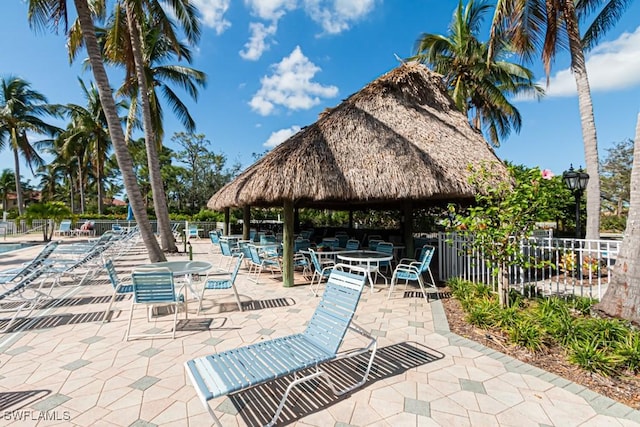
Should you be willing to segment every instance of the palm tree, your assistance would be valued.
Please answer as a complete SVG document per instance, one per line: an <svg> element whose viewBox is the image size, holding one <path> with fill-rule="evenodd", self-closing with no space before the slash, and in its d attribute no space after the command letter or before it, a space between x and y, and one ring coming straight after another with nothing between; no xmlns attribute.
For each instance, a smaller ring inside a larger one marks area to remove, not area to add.
<svg viewBox="0 0 640 427"><path fill-rule="evenodd" d="M433 34L423 34L417 42L415 59L427 64L435 71L443 75L446 86L458 109L469 116L470 124L478 130L484 130L493 144L498 147L500 140L508 136L512 129L519 133L522 121L520 114L514 105L507 100L509 96L520 94L530 94L536 97L542 96L543 90L534 83L532 72L523 66L504 60L510 53L505 44L501 44L491 60L488 54L488 44L478 41L478 34L485 14L492 6L482 1L476 2L471 0L465 7L460 1L453 15L447 35Z"/></svg>
<svg viewBox="0 0 640 427"><path fill-rule="evenodd" d="M146 141L153 141L146 145L150 179L153 195L153 200L163 247L169 251L177 251L170 224L166 197L160 171L158 150L161 146L163 133L162 118L162 111L156 91L156 86L161 87L167 99L176 113L190 128L194 128L194 123L183 103L165 84L159 84L163 78L177 82L194 97L198 96L196 83L204 84L204 73L186 67L168 66L151 68L154 63L160 61L173 54L190 60L190 53L187 47L178 41L174 28L174 24L156 0L124 0L117 4L106 31L101 32L105 57L114 62L125 66L126 72L125 84L121 90L132 98L130 118L136 116L139 96ZM190 42L195 43L199 37L199 27L194 8L185 0L177 0L170 6ZM148 89L139 91L140 86Z"/></svg>
<svg viewBox="0 0 640 427"><path fill-rule="evenodd" d="M133 169L132 161L125 142L124 134L118 117L117 110L98 44L92 13L87 0L74 0L75 5L78 16L78 23L87 51L91 67L103 107L115 153L132 209L151 262L157 262L166 260L152 230ZM30 0L28 14L30 25L38 27L45 27L49 25L56 27L60 22L64 23L66 32L67 18L67 0ZM92 6L97 5L93 1Z"/></svg>
<svg viewBox="0 0 640 427"><path fill-rule="evenodd" d="M493 52L493 46L501 40L507 40L514 50L530 60L539 47L548 82L552 62L559 50L568 49L571 59L571 70L576 81L585 155L586 170L590 177L587 188L587 212L586 239L599 239L600 215L600 188L599 165L596 130L584 52L594 47L604 34L616 24L631 0L585 0L576 2L568 0L531 0L524 2L517 2L506 0L498 0L491 28L492 42L489 52ZM582 38L580 32L580 22L590 18L600 9Z"/></svg>
<svg viewBox="0 0 640 427"><path fill-rule="evenodd" d="M30 83L20 78L12 76L0 79L0 128L4 129L0 134L0 150L6 146L10 147L13 152L15 178L18 207L21 216L24 212L23 190L20 181L20 157L23 157L29 167L42 165L43 160L29 141L27 132L52 135L58 131L56 127L48 124L42 120L40 116L54 114L53 106L48 105L46 97L42 94L32 89Z"/></svg>
<svg viewBox="0 0 640 427"><path fill-rule="evenodd" d="M111 141L109 137L106 120L100 99L97 88L92 82L89 87L79 78L80 85L87 103L85 107L73 104L67 104L66 109L72 119L72 124L65 133L65 137L70 141L83 142L87 145L87 158L93 170L96 182L97 190L97 199L98 213L101 214L103 210L104 196L104 167L107 155L111 147ZM117 104L119 108L123 104Z"/></svg>
<svg viewBox="0 0 640 427"><path fill-rule="evenodd" d="M3 169L0 175L0 193L2 198L3 208L4 211L8 211L8 194L11 192L15 192L15 176L13 172L9 169Z"/></svg>

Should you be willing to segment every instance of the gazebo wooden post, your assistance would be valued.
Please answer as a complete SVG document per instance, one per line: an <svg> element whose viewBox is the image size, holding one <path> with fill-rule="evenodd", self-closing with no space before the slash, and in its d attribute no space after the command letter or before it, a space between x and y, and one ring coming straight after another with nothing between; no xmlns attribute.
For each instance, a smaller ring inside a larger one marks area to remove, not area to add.
<svg viewBox="0 0 640 427"><path fill-rule="evenodd" d="M402 214L404 218L403 231L403 239L405 243L406 255L408 258L412 258L414 254L413 222L413 214L412 205L410 201L406 201L403 205L403 209Z"/></svg>
<svg viewBox="0 0 640 427"><path fill-rule="evenodd" d="M251 217L251 209L250 205L247 205L243 206L243 240L248 240L250 235Z"/></svg>
<svg viewBox="0 0 640 427"><path fill-rule="evenodd" d="M227 207L224 210L224 230L223 234L228 236L229 234L230 236L230 209L231 208Z"/></svg>
<svg viewBox="0 0 640 427"><path fill-rule="evenodd" d="M353 230L353 210L349 210L348 213L348 226L349 230Z"/></svg>
<svg viewBox="0 0 640 427"><path fill-rule="evenodd" d="M283 249L283 267L282 265L283 283L283 287L292 287L294 283L293 253L294 239L294 205L293 201L285 200L284 205Z"/></svg>

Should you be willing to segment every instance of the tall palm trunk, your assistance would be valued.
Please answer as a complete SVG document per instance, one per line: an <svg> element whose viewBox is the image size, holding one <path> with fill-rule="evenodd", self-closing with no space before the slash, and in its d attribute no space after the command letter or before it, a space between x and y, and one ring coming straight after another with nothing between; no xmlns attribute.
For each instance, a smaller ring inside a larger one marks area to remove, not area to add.
<svg viewBox="0 0 640 427"><path fill-rule="evenodd" d="M601 301L596 307L596 309L610 316L626 319L640 326L640 114L639 112L635 131L634 152L630 182L630 198L627 223L620 250L617 256L615 265L612 270L612 279Z"/></svg>
<svg viewBox="0 0 640 427"><path fill-rule="evenodd" d="M576 83L585 156L586 170L590 177L586 191L587 218L586 229L586 239L598 239L600 224L600 187L599 164L596 129L591 94L587 74L585 59L579 31L575 8L573 0L566 0L565 5L566 9L565 13L571 58L571 67Z"/></svg>
<svg viewBox="0 0 640 427"><path fill-rule="evenodd" d="M15 179L16 191L18 207L19 213L21 217L24 213L24 209L23 194L21 185L20 180L20 167L19 156L17 148L17 144L15 143L13 153L14 151L14 157Z"/></svg>
<svg viewBox="0 0 640 427"><path fill-rule="evenodd" d="M95 156L96 167L97 201L97 206L98 214L102 215L104 207L104 200L103 167L103 161L101 157L100 144L98 140L96 143L96 152Z"/></svg>
<svg viewBox="0 0 640 427"><path fill-rule="evenodd" d="M142 197L133 168L133 161L126 145L124 135L117 112L111 89L98 45L94 26L87 0L74 0L85 44L107 122L117 161L121 171L126 191L143 240L147 249L150 261L154 262L165 261L166 259L155 237L145 209Z"/></svg>
<svg viewBox="0 0 640 427"><path fill-rule="evenodd" d="M82 160L78 158L78 184L80 203L80 213L83 214L85 213L85 203L84 184L83 175Z"/></svg>
<svg viewBox="0 0 640 427"><path fill-rule="evenodd" d="M130 35L141 102L143 117L143 122L149 171L149 175L157 221L158 231L163 249L172 252L178 252L171 228L164 187L160 170L160 164L158 152L158 145L152 124L147 82L143 67L144 63L141 47L140 28L130 4L126 2L126 12L128 24L130 28Z"/></svg>

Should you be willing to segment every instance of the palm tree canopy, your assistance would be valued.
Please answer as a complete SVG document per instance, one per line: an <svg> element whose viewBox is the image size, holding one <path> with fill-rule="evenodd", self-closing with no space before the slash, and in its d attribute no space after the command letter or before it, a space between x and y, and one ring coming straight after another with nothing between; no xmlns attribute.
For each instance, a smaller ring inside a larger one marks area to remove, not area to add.
<svg viewBox="0 0 640 427"><path fill-rule="evenodd" d="M488 44L479 41L478 36L484 17L491 5L483 1L475 2L471 0L465 7L460 1L453 15L447 35L433 34L423 34L417 42L415 59L427 64L435 71L443 74L446 86L458 109L468 115L471 123L475 128L484 130L493 144L499 146L500 140L507 137L512 130L519 132L522 122L520 114L514 105L509 101L509 97L520 94L526 94L538 97L543 94L543 89L534 83L532 72L523 66L507 60L511 52L507 44L499 44L493 59L489 59Z"/></svg>

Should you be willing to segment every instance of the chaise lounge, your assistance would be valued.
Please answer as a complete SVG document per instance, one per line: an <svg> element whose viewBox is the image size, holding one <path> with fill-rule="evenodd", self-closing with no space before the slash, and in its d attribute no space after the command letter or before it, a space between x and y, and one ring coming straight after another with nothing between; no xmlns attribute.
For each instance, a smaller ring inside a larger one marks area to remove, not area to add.
<svg viewBox="0 0 640 427"><path fill-rule="evenodd" d="M342 271L338 268L348 269L349 266L338 265L332 272L329 278L322 298L306 329L302 333L260 342L239 348L190 360L185 363L186 372L195 388L199 398L218 426L223 426L208 402L212 399L234 393L291 374L296 374L289 384L269 425L275 425L293 387L304 382L323 377L335 395L341 395L361 386L365 383L372 365L376 351L376 339L359 327L351 322L366 280L365 275ZM360 355L368 351L372 352L361 381L342 390L337 390L328 374L321 368L324 362ZM347 330L353 331L371 340L366 347L339 352ZM307 368L316 368L310 373L301 377L300 371Z"/></svg>

